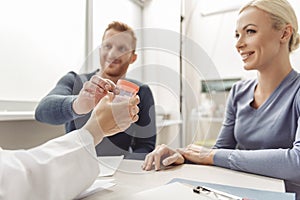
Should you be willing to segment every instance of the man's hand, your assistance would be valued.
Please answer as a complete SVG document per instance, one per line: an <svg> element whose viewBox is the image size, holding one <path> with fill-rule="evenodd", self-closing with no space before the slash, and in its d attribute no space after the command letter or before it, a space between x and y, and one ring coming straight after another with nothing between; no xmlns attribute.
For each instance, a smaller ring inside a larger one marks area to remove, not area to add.
<svg viewBox="0 0 300 200"><path fill-rule="evenodd" d="M115 85L112 81L108 79L104 79L97 75L93 75L90 80L84 83L83 87L80 92L78 96L73 103L73 110L78 114L86 114L90 112L98 103L109 91L117 94L116 86Z"/></svg>

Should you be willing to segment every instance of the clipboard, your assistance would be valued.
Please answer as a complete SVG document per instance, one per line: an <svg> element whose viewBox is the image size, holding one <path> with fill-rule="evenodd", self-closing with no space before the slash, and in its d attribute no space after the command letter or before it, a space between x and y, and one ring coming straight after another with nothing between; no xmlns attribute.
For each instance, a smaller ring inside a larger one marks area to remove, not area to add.
<svg viewBox="0 0 300 200"><path fill-rule="evenodd" d="M217 198L204 194L200 194L193 192L193 188L197 186L203 186L207 187L230 194L242 197L242 199L261 200L295 200L295 194L293 193L276 192L263 190L259 190L247 188L237 187L225 185L209 183L205 182L200 182L186 179L174 178L166 184L154 188L148 189L131 195L121 196L112 200L153 200L157 199L172 200L179 200L183 199L194 200L214 200Z"/></svg>
<svg viewBox="0 0 300 200"><path fill-rule="evenodd" d="M295 193L274 192L274 191L261 190L248 188L237 187L233 186L218 184L203 182L196 181L192 180L177 178L173 178L168 184L176 182L192 185L196 187L197 186L203 186L215 189L224 192L239 196L250 199L261 200L295 200Z"/></svg>
<svg viewBox="0 0 300 200"><path fill-rule="evenodd" d="M212 200L212 198L208 197L205 195L200 195L193 192L190 187L189 187L184 184L177 182L171 182L173 183L163 185L161 186L146 190L130 195L114 198L111 200L154 200L158 199L169 200L180 200L184 199L193 200Z"/></svg>

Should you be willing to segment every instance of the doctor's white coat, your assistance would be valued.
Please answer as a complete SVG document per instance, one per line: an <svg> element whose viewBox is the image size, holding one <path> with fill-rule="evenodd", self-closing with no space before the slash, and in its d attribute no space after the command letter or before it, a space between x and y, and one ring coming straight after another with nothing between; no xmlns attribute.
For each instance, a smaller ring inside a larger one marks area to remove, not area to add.
<svg viewBox="0 0 300 200"><path fill-rule="evenodd" d="M67 200L72 199L91 185L97 177L99 173L99 167L95 151L93 138L87 130L82 129L74 131L63 136L52 140L38 147L28 150L2 150L0 147L0 200L7 200Z"/></svg>

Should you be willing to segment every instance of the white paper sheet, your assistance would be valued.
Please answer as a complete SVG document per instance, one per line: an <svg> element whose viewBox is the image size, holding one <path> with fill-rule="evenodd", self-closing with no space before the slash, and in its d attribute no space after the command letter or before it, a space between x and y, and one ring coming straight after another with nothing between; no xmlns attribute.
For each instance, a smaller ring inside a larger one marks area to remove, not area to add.
<svg viewBox="0 0 300 200"><path fill-rule="evenodd" d="M74 199L76 200L81 199L91 195L102 190L106 189L115 185L116 184L111 182L115 180L114 179L110 179L102 180L97 179L89 188L80 194Z"/></svg>
<svg viewBox="0 0 300 200"><path fill-rule="evenodd" d="M124 157L123 155L119 156L104 156L98 157L99 163L100 172L98 176L99 177L111 176L115 173ZM90 187L75 198L76 200L84 198L102 190L106 189L115 185L116 184L111 182L115 179L107 179L103 180L101 179L97 179Z"/></svg>
<svg viewBox="0 0 300 200"><path fill-rule="evenodd" d="M99 162L100 172L99 177L111 176L115 173L124 157L123 155L119 156L102 156L98 157Z"/></svg>

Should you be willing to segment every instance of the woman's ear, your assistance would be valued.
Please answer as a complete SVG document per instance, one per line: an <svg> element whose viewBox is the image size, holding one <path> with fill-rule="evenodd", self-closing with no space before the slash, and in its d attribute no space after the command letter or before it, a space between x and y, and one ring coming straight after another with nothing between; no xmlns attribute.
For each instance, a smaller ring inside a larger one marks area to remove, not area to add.
<svg viewBox="0 0 300 200"><path fill-rule="evenodd" d="M284 43L289 42L291 37L293 33L293 26L292 28L291 24L287 24L283 29L282 35L281 37L281 41Z"/></svg>

